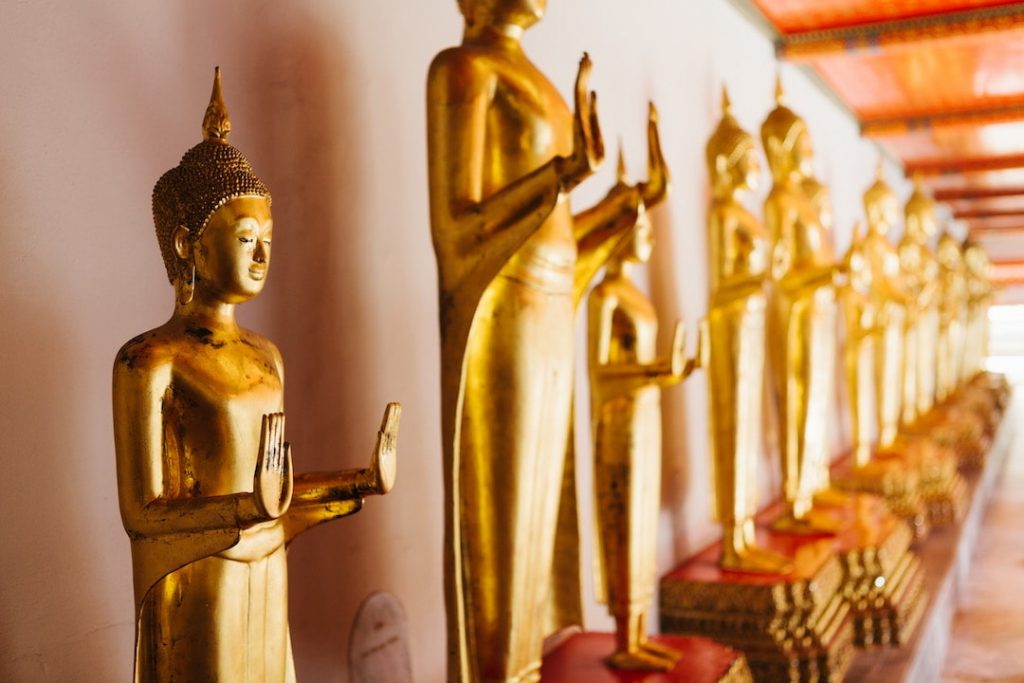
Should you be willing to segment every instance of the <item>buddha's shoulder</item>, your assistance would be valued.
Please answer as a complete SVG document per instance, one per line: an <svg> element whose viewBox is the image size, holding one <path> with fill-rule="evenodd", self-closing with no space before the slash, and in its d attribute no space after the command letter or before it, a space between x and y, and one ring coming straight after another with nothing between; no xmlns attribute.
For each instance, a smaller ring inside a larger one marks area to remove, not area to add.
<svg viewBox="0 0 1024 683"><path fill-rule="evenodd" d="M468 45L460 45L445 49L437 54L431 62L428 73L428 89L433 97L443 96L447 99L470 96L480 88L493 83L493 77L503 70L503 66L506 61L500 54L480 46Z"/></svg>
<svg viewBox="0 0 1024 683"><path fill-rule="evenodd" d="M176 355L174 342L167 330L166 325L145 332L134 337L125 342L116 354L114 365L114 375L143 375L158 371L162 368L171 366Z"/></svg>

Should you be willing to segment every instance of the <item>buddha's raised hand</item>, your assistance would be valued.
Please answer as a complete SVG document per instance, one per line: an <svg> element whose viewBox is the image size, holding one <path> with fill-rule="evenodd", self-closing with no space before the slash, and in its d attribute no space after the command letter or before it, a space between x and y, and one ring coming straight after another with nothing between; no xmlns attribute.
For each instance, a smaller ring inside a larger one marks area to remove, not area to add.
<svg viewBox="0 0 1024 683"><path fill-rule="evenodd" d="M264 414L262 419L259 452L254 478L254 496L257 508L260 514L267 519L275 519L283 515L288 509L292 498L293 482L290 444L284 441L285 427L285 413Z"/></svg>
<svg viewBox="0 0 1024 683"><path fill-rule="evenodd" d="M386 407L368 471L371 492L381 495L387 494L392 488L395 481L397 469L396 456L399 427L402 406L398 403L389 403Z"/></svg>
<svg viewBox="0 0 1024 683"><path fill-rule="evenodd" d="M669 190L670 178L668 167L662 150L658 125L658 114L653 102L649 102L648 123L648 180L638 186L645 206L652 207L662 201L667 195Z"/></svg>
<svg viewBox="0 0 1024 683"><path fill-rule="evenodd" d="M584 53L580 61L574 92L575 109L574 114L573 150L569 157L564 158L559 170L564 184L569 188L574 186L593 173L600 165L604 159L605 151L597 113L596 93L587 89L592 64L588 54Z"/></svg>

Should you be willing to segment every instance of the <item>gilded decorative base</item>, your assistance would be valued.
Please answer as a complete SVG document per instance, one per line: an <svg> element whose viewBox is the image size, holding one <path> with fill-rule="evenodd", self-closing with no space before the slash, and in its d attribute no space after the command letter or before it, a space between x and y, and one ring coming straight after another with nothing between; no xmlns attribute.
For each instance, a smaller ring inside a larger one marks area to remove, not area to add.
<svg viewBox="0 0 1024 683"><path fill-rule="evenodd" d="M930 530L928 510L922 493L921 480L917 471L898 453L885 450L875 451L866 467L854 467L851 457L844 459L832 468L831 481L836 488L845 491L872 494L884 499L889 510L896 516L904 521L911 533L912 542L923 540Z"/></svg>
<svg viewBox="0 0 1024 683"><path fill-rule="evenodd" d="M926 420L920 420L902 432L893 446L885 452L887 458L902 459L910 469L916 472L919 480L919 492L924 504L930 526L943 526L955 523L961 519L966 509L967 497L966 484L959 472L960 461L956 452L938 441L935 437L936 426L928 424Z"/></svg>
<svg viewBox="0 0 1024 683"><path fill-rule="evenodd" d="M843 510L844 528L836 537L839 558L846 573L842 593L850 605L854 623L856 644L861 647L892 645L900 645L906 642L920 621L926 603L920 561L910 549L913 538L912 529L889 510L882 498L858 493Z"/></svg>
<svg viewBox="0 0 1024 683"><path fill-rule="evenodd" d="M670 648L680 653L680 660L670 672L619 671L608 668L604 661L615 649L615 635L610 633L578 633L565 639L544 656L541 672L541 683L664 683L753 683L751 671L743 654L723 644L702 637L660 635L652 636L653 642Z"/></svg>
<svg viewBox="0 0 1024 683"><path fill-rule="evenodd" d="M849 606L841 594L845 572L834 550L834 541L826 538L780 534L759 529L758 546L795 558L792 574L757 574L722 570L719 566L719 543L713 545L662 578L660 589L660 627L663 632L708 636L743 651L756 680L803 682L841 681L848 667L853 653L854 631Z"/></svg>

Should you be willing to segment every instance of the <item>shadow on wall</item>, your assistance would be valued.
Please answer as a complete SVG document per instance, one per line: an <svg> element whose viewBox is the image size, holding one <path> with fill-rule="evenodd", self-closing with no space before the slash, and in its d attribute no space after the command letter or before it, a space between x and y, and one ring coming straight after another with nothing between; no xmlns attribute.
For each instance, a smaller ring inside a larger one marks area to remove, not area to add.
<svg viewBox="0 0 1024 683"><path fill-rule="evenodd" d="M355 81L358 56L347 52L343 37L297 11L276 28L259 54L265 59L252 70L264 80L250 85L262 97L247 124L264 144L258 166L274 193L275 245L266 334L280 346L285 361L288 437L293 446L297 472L366 467L384 405L366 405L365 390L374 384L374 370L367 361L380 355L366 332L376 312L373 292L364 285L368 274L363 234L370 223L362 173L371 150L365 147L364 132L355 127L345 105L360 98ZM365 593L349 577L351 557L359 557L359 580L374 582L364 590L389 586L387 552L379 535L380 521L366 520L384 500L369 497L363 512L313 531L289 550L291 636L299 679L322 680L346 670L346 645L350 624Z"/></svg>
<svg viewBox="0 0 1024 683"><path fill-rule="evenodd" d="M690 484L692 455L689 451L688 431L695 427L686 420L687 404L683 387L677 386L662 390L663 411L662 416L662 482L661 497L663 510L670 511L674 562L685 556L691 545L684 517L687 513L685 494ZM662 205L651 211L650 216L656 244L649 267L649 277L652 301L659 318L659 348L667 348L665 340L669 338L677 320L685 322L688 342L687 354L691 353L699 320L685 320L676 280L676 265L671 256L677 252L675 246L678 236L668 207Z"/></svg>

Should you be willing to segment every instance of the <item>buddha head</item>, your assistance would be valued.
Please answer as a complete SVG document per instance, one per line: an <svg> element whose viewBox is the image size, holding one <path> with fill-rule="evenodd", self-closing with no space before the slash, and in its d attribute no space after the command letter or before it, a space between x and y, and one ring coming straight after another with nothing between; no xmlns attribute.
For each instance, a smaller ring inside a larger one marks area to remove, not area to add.
<svg viewBox="0 0 1024 683"><path fill-rule="evenodd" d="M477 28L483 26L502 26L511 25L527 28L541 19L546 8L547 0L458 0L460 10L464 17L467 28Z"/></svg>
<svg viewBox="0 0 1024 683"><path fill-rule="evenodd" d="M222 96L219 67L215 72L213 91L203 121L203 141L186 152L179 165L166 172L155 185L153 193L153 211L157 237L169 280L175 286L179 303L188 304L196 292L218 301L238 303L258 294L262 289L269 265L272 226L269 190L255 174L247 158L227 141L232 126Z"/></svg>
<svg viewBox="0 0 1024 683"><path fill-rule="evenodd" d="M754 137L741 128L731 112L731 104L727 90L723 84L722 95L722 119L709 139L706 148L706 159L714 195L720 198L730 197L737 190L757 190L760 178L760 165Z"/></svg>
<svg viewBox="0 0 1024 683"><path fill-rule="evenodd" d="M937 225L935 213L935 202L926 192L921 181L920 177L915 177L913 191L905 206L905 219L907 235L914 240L922 243L934 236L937 230Z"/></svg>
<svg viewBox="0 0 1024 683"><path fill-rule="evenodd" d="M776 182L792 179L794 175L803 178L812 176L813 149L805 121L784 105L784 96L780 77L776 84L776 107L771 111L761 127L761 136L763 145L773 177Z"/></svg>
<svg viewBox="0 0 1024 683"><path fill-rule="evenodd" d="M638 189L629 182L622 150L620 146L617 168L617 183L609 190L608 197L611 201L621 200L626 206L635 207L635 212L630 211L624 220L633 220L633 226L626 241L624 241L613 256L612 261L620 263L624 261L638 263L645 263L649 261L655 245L653 237L653 228L642 196L637 197Z"/></svg>
<svg viewBox="0 0 1024 683"><path fill-rule="evenodd" d="M898 221L898 201L896 195L884 179L884 170L883 161L879 159L876 171L876 180L866 191L863 197L863 203L869 231L879 235L886 235L890 227Z"/></svg>

